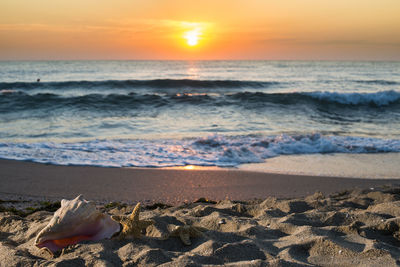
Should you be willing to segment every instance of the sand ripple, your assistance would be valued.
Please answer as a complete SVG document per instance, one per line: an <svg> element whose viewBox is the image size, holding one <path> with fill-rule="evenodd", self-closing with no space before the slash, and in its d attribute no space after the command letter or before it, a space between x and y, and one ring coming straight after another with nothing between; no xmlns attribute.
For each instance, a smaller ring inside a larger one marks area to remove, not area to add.
<svg viewBox="0 0 400 267"><path fill-rule="evenodd" d="M53 213L46 211L39 211L24 217L12 213L8 211L0 213L0 266L157 266L243 265L248 266L394 266L400 265L400 188L382 188L378 189L346 191L326 197L319 193L300 199L280 200L273 198L248 202L234 202L226 200L215 203L205 201L176 207L151 209L144 209L141 218L154 220L155 224L147 228L146 234L142 239L126 240L105 240L98 242L86 242L67 248L57 257L51 257L33 246L34 237L47 223ZM175 226L184 224L197 226L204 230L202 237L194 237L190 246L183 245L180 239L173 237L165 239ZM132 205L101 206L109 214L123 214L132 209Z"/></svg>

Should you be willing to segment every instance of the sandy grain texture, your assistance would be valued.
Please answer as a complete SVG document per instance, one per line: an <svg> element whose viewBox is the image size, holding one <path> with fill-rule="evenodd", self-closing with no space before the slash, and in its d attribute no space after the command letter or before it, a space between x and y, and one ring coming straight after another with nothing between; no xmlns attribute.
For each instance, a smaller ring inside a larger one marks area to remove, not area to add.
<svg viewBox="0 0 400 267"><path fill-rule="evenodd" d="M344 191L326 197L319 192L304 198L282 199L270 198L245 202L236 202L225 200L214 203L204 199L200 202L171 207L156 204L142 209L141 218L154 220L155 224L147 228L144 236L140 239L119 240L115 239L81 243L66 249L54 258L33 246L34 237L50 220L52 213L44 210L35 212L27 216L4 212L0 212L0 266L189 266L213 265L244 266L398 266L400 257L400 187L383 187L379 189ZM191 238L191 246L184 245L178 237L165 238L171 230L181 225L196 226L203 231L203 236ZM133 209L132 205L114 203L98 207L109 214L127 214Z"/></svg>

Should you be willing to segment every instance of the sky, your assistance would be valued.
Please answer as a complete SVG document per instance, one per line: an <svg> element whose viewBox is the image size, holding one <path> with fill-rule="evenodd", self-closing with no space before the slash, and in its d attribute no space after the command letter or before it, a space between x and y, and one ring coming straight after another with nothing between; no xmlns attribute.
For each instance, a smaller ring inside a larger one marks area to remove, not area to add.
<svg viewBox="0 0 400 267"><path fill-rule="evenodd" d="M0 60L148 60L302 60L400 60L400 0L248 0L60 0L0 0Z"/></svg>

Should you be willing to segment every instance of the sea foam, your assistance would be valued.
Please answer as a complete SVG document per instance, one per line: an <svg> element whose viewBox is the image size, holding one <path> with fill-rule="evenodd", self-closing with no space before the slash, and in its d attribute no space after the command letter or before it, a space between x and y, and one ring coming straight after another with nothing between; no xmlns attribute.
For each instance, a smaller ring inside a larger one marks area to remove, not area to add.
<svg viewBox="0 0 400 267"><path fill-rule="evenodd" d="M342 104L360 105L373 104L377 106L385 106L400 100L400 92L392 90L383 91L372 93L346 93L330 92L326 91L322 92L318 91L317 92L303 93L304 94L312 97L316 99L330 102L334 102Z"/></svg>
<svg viewBox="0 0 400 267"><path fill-rule="evenodd" d="M21 160L62 165L85 165L109 167L160 167L189 165L233 167L246 163L260 163L269 158L284 155L325 153L367 153L400 152L400 140L344 136L328 136L318 134L298 135L256 136L232 136L214 135L203 138L148 140L98 140L75 143L57 143L49 142L27 143L0 143L0 158Z"/></svg>

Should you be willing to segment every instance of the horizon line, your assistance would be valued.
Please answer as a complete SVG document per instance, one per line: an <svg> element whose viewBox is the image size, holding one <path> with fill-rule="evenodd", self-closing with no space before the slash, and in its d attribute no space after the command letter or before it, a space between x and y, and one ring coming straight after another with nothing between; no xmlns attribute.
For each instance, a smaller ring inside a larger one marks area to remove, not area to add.
<svg viewBox="0 0 400 267"><path fill-rule="evenodd" d="M300 61L315 62L400 62L400 59L393 59L389 60L385 59L0 59L0 62L20 62L35 61L39 62L52 61L268 61L272 62L277 61L297 61L302 62Z"/></svg>

